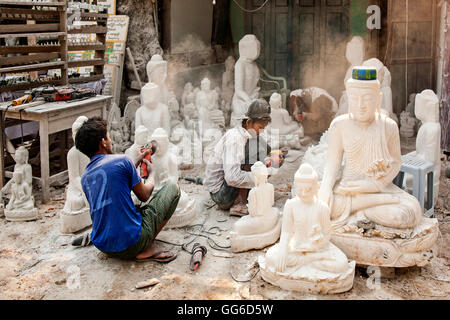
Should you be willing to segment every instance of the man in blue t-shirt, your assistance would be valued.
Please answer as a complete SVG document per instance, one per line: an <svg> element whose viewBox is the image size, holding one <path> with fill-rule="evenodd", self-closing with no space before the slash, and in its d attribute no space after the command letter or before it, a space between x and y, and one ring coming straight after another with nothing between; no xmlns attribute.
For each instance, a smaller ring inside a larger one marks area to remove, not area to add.
<svg viewBox="0 0 450 320"><path fill-rule="evenodd" d="M126 155L113 154L111 141L107 128L107 122L96 116L87 120L80 128L75 137L75 145L80 151L88 156L90 160L81 179L82 188L89 202L92 221L92 231L89 239L98 249L112 257L127 259L135 258L139 261L153 260L160 262L168 262L175 259L176 255L164 250L159 250L152 245L155 238L176 209L180 196L180 188L175 184L168 184L155 194L148 204L138 209L134 205L131 196L132 190L140 201L146 202L152 194L154 187L153 171L150 163L143 157L148 153L142 153L136 164ZM139 177L136 167L143 161L147 164L149 175L145 182Z"/></svg>

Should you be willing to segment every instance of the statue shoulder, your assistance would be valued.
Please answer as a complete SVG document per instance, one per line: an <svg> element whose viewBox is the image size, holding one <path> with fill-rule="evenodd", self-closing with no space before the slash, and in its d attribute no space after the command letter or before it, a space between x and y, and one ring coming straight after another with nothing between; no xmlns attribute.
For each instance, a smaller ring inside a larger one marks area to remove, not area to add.
<svg viewBox="0 0 450 320"><path fill-rule="evenodd" d="M348 114L344 114L342 115L341 115L332 120L332 121L330 125L330 129L335 128L341 128L341 127L346 125L351 121L349 116Z"/></svg>
<svg viewBox="0 0 450 320"><path fill-rule="evenodd" d="M398 132L399 131L397 123L392 119L389 117L382 116L382 120L383 118L385 120L386 128L387 132L392 133L396 131Z"/></svg>

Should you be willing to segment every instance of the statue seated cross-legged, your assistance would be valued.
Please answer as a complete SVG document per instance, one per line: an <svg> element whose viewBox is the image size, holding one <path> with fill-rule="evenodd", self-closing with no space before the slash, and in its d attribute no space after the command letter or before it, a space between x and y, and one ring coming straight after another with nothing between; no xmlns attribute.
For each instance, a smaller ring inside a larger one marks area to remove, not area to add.
<svg viewBox="0 0 450 320"><path fill-rule="evenodd" d="M437 219L423 218L420 205L416 198L396 186L392 182L399 172L401 165L401 157L399 131L395 122L381 113L382 95L379 82L376 78L376 69L369 67L358 67L353 69L353 77L346 82L349 105L349 113L338 117L331 123L328 136L328 153L319 195L331 207L331 217L334 230L332 241L347 254L350 259L355 259L359 264L392 267L402 267L427 264L428 256L424 253L434 245L437 235ZM344 166L341 180L337 179L344 155Z"/></svg>

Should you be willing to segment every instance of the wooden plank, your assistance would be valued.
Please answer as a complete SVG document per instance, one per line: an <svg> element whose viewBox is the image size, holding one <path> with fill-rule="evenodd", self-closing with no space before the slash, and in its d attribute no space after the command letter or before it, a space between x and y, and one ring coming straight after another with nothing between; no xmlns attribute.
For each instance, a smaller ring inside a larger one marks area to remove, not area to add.
<svg viewBox="0 0 450 320"><path fill-rule="evenodd" d="M33 15L45 17L58 17L58 11L48 10L25 9L20 8L16 8L0 7L0 13L20 15Z"/></svg>
<svg viewBox="0 0 450 320"><path fill-rule="evenodd" d="M40 32L38 33L22 33L16 34L12 33L4 34L0 34L0 38L19 37L24 37L35 36L37 37L42 36L46 36L46 37L50 36L54 37L51 39L55 39L59 37L60 36L64 36L67 34L64 32Z"/></svg>
<svg viewBox="0 0 450 320"><path fill-rule="evenodd" d="M105 51L106 49L106 45L102 44L88 44L84 45L69 45L68 48L69 51L79 51L92 50Z"/></svg>
<svg viewBox="0 0 450 320"><path fill-rule="evenodd" d="M96 81L100 80L104 78L104 75L102 74L98 74L100 75L96 75L85 77L73 78L69 78L69 83L72 84L89 82Z"/></svg>
<svg viewBox="0 0 450 320"><path fill-rule="evenodd" d="M17 15L16 16L9 14L10 15L2 14L0 11L0 21L2 20L6 20L23 21L27 19L43 22L55 22L59 21L59 19L54 17L47 17L45 16L43 17L35 15L29 15L29 14L24 17L25 16Z"/></svg>
<svg viewBox="0 0 450 320"><path fill-rule="evenodd" d="M58 52L54 52L50 53L38 53L31 55L18 56L8 57L0 59L0 66L14 65L21 64L28 64L37 62L48 61L53 59L60 58L60 53Z"/></svg>
<svg viewBox="0 0 450 320"><path fill-rule="evenodd" d="M0 54L10 54L25 53L29 53L50 52L59 52L61 48L60 45L23 45L21 46L16 46L0 47Z"/></svg>
<svg viewBox="0 0 450 320"><path fill-rule="evenodd" d="M40 2L28 1L24 2L20 1L12 1L0 0L0 5L9 5L28 6L38 6L57 7L62 7L66 6L66 3L64 2Z"/></svg>
<svg viewBox="0 0 450 320"><path fill-rule="evenodd" d="M59 62L51 62L35 64L19 66L3 68L0 68L0 73L22 72L23 71L27 72L32 71L50 69L57 69L65 66L67 62L61 61L57 61Z"/></svg>
<svg viewBox="0 0 450 320"><path fill-rule="evenodd" d="M76 28L69 30L68 29L68 34L86 34L95 33L102 34L102 33L106 34L107 30L107 27L103 26L80 26L80 28Z"/></svg>
<svg viewBox="0 0 450 320"><path fill-rule="evenodd" d="M78 67L90 66L103 65L105 64L105 61L102 59L90 59L88 60L70 61L68 62L68 66L69 68Z"/></svg>
<svg viewBox="0 0 450 320"><path fill-rule="evenodd" d="M43 32L55 31L59 31L59 23L49 23L45 24L12 24L0 25L0 33L12 32L17 33Z"/></svg>

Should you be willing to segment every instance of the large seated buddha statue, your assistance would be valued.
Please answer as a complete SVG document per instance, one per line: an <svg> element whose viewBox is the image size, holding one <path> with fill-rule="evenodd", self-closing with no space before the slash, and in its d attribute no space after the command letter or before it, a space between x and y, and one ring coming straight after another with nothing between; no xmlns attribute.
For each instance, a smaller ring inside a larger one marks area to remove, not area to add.
<svg viewBox="0 0 450 320"><path fill-rule="evenodd" d="M437 238L438 230L437 220L422 217L422 210L417 199L392 183L399 172L401 165L401 157L399 131L396 123L381 112L381 103L383 98L375 67L358 67L353 69L353 76L346 83L349 105L349 112L334 119L329 128L327 160L319 194L320 198L329 205L334 232L331 240L351 259L355 259L358 264L392 267L402 267L427 264L429 258L428 251L434 244ZM341 180L338 176L343 158L344 162Z"/></svg>

